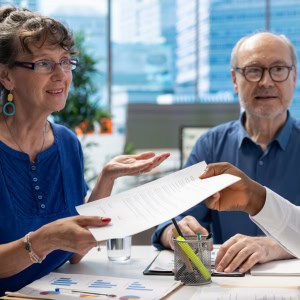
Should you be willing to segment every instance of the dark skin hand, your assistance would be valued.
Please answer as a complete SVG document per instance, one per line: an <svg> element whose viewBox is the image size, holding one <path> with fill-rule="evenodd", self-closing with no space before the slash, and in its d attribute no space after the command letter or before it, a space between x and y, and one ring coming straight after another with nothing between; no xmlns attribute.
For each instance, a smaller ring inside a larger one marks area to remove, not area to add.
<svg viewBox="0 0 300 300"><path fill-rule="evenodd" d="M264 187L258 183L254 181L247 176L240 170L232 165L228 163L217 163L213 164L209 164L203 174L201 174L200 179L202 179L218 175L225 174L229 174L237 176L241 178L241 180L233 184L216 194L204 201L209 208L216 210L223 211L242 211L246 212L251 215L255 215L261 210L265 203L266 191Z"/></svg>

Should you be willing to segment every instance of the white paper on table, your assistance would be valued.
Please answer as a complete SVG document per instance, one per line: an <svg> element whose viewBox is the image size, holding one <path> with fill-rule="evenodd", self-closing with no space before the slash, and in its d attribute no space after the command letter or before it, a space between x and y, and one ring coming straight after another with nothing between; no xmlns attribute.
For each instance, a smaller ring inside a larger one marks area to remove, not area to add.
<svg viewBox="0 0 300 300"><path fill-rule="evenodd" d="M244 287L236 287L228 288L211 286L207 288L198 289L189 300L196 300L200 299L211 300L230 300L234 299L253 300L286 300L299 299L299 291L298 287L288 287L284 288L272 287L250 287L252 288Z"/></svg>
<svg viewBox="0 0 300 300"><path fill-rule="evenodd" d="M172 272L174 268L174 251L172 250L161 250L154 260L153 261L148 269L149 271L164 272ZM211 252L211 263L212 267L214 267L215 261L215 259L217 255L218 249L213 249Z"/></svg>
<svg viewBox="0 0 300 300"><path fill-rule="evenodd" d="M241 178L228 174L224 174L201 180L198 177L202 174L206 167L205 161L194 165L133 189L76 207L79 215L111 217L112 221L109 225L97 228L93 227L90 229L96 240L104 240L129 236L144 231L165 221L169 220L199 203L217 192L238 181Z"/></svg>
<svg viewBox="0 0 300 300"><path fill-rule="evenodd" d="M300 259L290 259L286 260L280 260L272 261L262 264L255 264L250 271L251 275L264 276L300 276Z"/></svg>
<svg viewBox="0 0 300 300"><path fill-rule="evenodd" d="M170 250L161 250L154 260L148 270L150 271L163 272L167 271L168 272L172 272L174 268L174 251Z"/></svg>

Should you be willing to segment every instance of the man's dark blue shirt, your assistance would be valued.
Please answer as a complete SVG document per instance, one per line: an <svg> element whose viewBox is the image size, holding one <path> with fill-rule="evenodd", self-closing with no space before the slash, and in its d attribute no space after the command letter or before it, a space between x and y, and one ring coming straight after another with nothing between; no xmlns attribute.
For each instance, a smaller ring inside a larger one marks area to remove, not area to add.
<svg viewBox="0 0 300 300"><path fill-rule="evenodd" d="M288 112L287 121L272 141L268 144L267 148L264 152L260 146L252 140L243 125L244 113L239 120L226 123L213 128L199 138L194 147L185 166L193 165L204 160L207 164L217 162L228 162L239 168L254 180L276 192L296 205L300 205L300 181L298 177L300 166L300 122L292 118ZM177 221L188 215L192 215L199 221L201 225L213 231L214 243L221 244L233 236L238 233L251 236L256 236L263 235L262 231L250 220L248 214L241 212L220 212L208 209L202 202L177 217ZM158 226L152 237L152 242L157 248L162 249L159 239L163 229L171 222L166 222Z"/></svg>

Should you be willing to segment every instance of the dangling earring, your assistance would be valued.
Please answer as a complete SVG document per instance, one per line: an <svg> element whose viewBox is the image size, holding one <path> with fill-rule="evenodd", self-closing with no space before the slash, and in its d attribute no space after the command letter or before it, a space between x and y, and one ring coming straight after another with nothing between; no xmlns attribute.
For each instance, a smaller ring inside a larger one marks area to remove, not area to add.
<svg viewBox="0 0 300 300"><path fill-rule="evenodd" d="M13 102L13 95L10 90L9 93L7 96L7 101L4 105L2 109L3 114L8 117L11 116L13 116L15 114L16 110L15 106ZM11 112L8 111L8 108L10 107Z"/></svg>

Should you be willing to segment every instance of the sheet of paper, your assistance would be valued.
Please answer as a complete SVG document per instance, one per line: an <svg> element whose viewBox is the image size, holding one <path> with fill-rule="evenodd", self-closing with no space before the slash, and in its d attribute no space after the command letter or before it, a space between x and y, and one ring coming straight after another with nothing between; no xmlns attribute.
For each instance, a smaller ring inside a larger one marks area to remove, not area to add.
<svg viewBox="0 0 300 300"><path fill-rule="evenodd" d="M174 251L170 250L161 250L149 268L150 271L162 272L169 271L173 271L174 267ZM211 261L212 267L214 266L215 258L217 254L218 249L213 249L211 253Z"/></svg>
<svg viewBox="0 0 300 300"><path fill-rule="evenodd" d="M49 273L50 274L35 281L26 287L19 290L20 293L37 297L43 297L51 299L71 299L86 298L109 299L160 299L167 293L181 285L181 283L177 281L170 281L170 282L146 278L142 280L138 279L124 278L78 274ZM95 295L89 295L88 292L92 293L111 294L116 295L116 297L99 296Z"/></svg>
<svg viewBox="0 0 300 300"><path fill-rule="evenodd" d="M154 271L173 271L174 267L174 251L170 250L162 250L157 256L156 258L151 265L149 269L149 270Z"/></svg>
<svg viewBox="0 0 300 300"><path fill-rule="evenodd" d="M201 180L198 178L204 170L206 166L205 161L161 178L128 191L76 207L77 211L82 215L89 215L93 216L98 215L112 218L112 222L107 226L99 228L91 228L91 232L97 240L103 240L115 238L119 238L135 234L146 230L172 218L201 202L213 194L234 183L241 178L229 174L225 174Z"/></svg>
<svg viewBox="0 0 300 300"><path fill-rule="evenodd" d="M292 300L290 299L299 300L300 298L299 294L299 290L297 287L293 288L263 288L259 287L251 288L232 288L212 287L208 287L210 288L199 289L194 294L190 300L197 300L201 299L210 300L231 300L235 299L252 300Z"/></svg>
<svg viewBox="0 0 300 300"><path fill-rule="evenodd" d="M258 264L254 266L251 270L251 275L264 276L300 276L300 259L289 259L287 260L283 260L273 261L262 264Z"/></svg>

